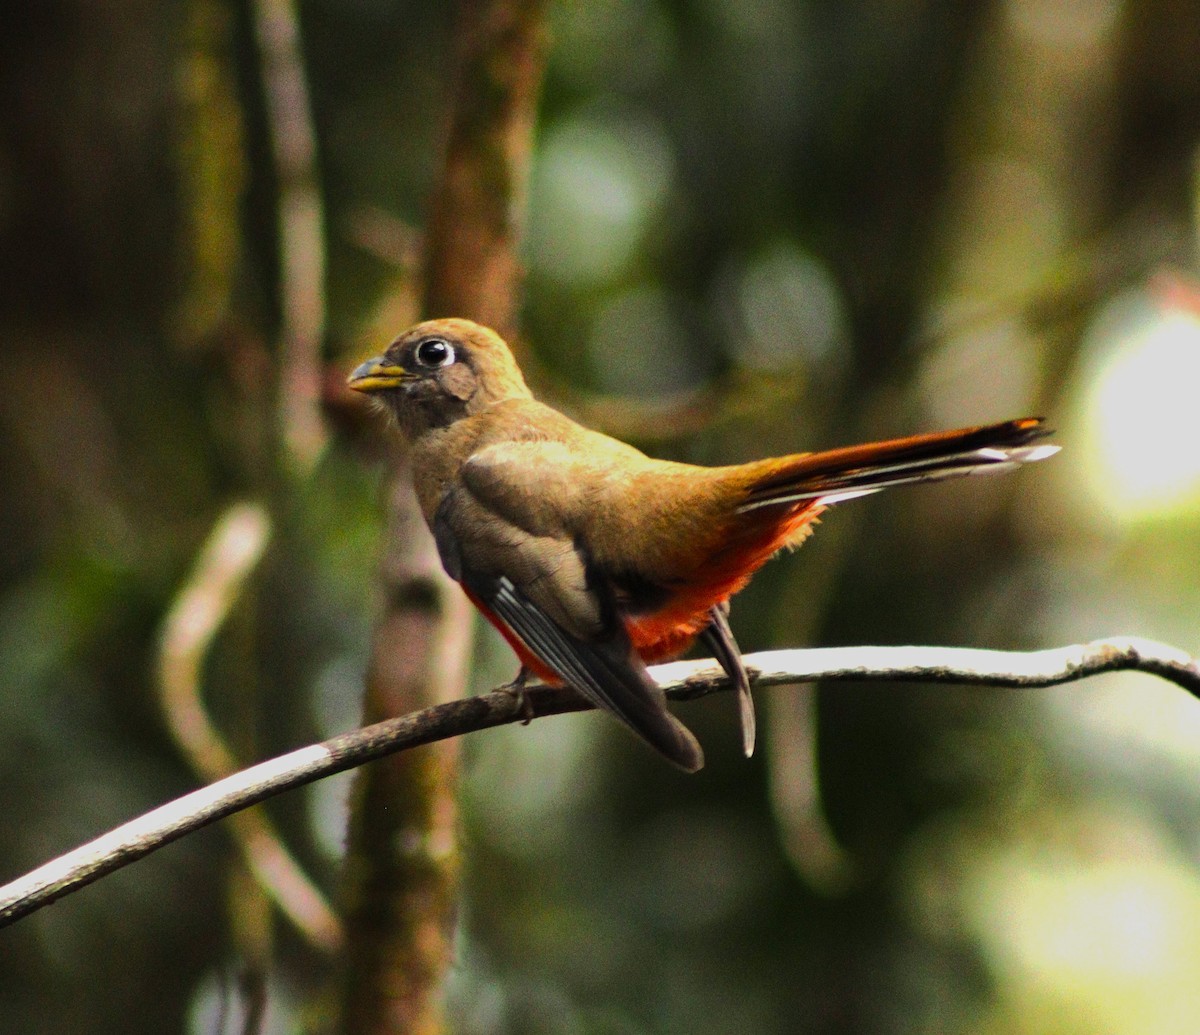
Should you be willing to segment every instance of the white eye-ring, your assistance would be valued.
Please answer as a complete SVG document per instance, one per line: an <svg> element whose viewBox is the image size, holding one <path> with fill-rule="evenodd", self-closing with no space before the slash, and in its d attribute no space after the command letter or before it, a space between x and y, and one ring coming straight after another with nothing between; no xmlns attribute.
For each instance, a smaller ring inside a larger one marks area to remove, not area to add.
<svg viewBox="0 0 1200 1035"><path fill-rule="evenodd" d="M445 367L453 363L456 357L453 347L445 340L438 338L430 338L422 341L418 344L414 352L414 356L419 364L428 368L438 368Z"/></svg>

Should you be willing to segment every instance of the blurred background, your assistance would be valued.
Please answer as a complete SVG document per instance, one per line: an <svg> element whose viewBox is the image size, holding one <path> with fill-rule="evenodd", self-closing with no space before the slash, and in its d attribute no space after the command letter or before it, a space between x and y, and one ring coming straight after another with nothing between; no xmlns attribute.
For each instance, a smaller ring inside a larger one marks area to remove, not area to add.
<svg viewBox="0 0 1200 1035"><path fill-rule="evenodd" d="M660 456L710 464L1045 412L1064 452L1015 476L899 491L837 509L803 550L772 563L737 600L732 623L745 651L812 644L919 643L1029 649L1123 633L1153 637L1200 654L1200 283L1195 259L1200 192L1200 7L1192 0L993 0L976 4L795 0L597 0L549 5L550 42L529 196L523 355L544 398ZM414 263L444 131L452 21L450 6L403 0L304 0L291 42L265 32L261 6L211 0L52 0L11 11L0 39L0 687L0 877L8 879L201 782L169 730L170 690L196 683L232 754L244 764L355 726L376 598L383 429L340 388L345 372L417 317ZM699 776L680 776L601 716L568 716L466 738L460 824L465 890L447 1004L455 1032L554 1035L958 1033L965 1035L1194 1035L1200 1022L1200 706L1177 688L1131 673L1040 692L852 684L760 692L767 742L751 762L741 759L731 698L680 706L710 758ZM235 994L248 921L227 829L196 834L0 933L0 1032L235 1032ZM310 879L336 901L348 777L289 794L268 808ZM319 1031L336 965L276 922L263 1031ZM215 525L232 520L244 567L222 604L188 578ZM479 630L472 686L485 689L513 676L513 658L490 631ZM226 616L201 665L180 600ZM308 96L289 94L286 62L300 54ZM298 283L322 298L319 308L286 297Z"/></svg>

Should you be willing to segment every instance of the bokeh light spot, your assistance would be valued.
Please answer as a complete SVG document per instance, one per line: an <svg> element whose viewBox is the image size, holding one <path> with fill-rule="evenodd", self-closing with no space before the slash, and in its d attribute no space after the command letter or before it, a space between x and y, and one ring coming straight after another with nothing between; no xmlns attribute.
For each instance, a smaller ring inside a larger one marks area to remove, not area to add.
<svg viewBox="0 0 1200 1035"><path fill-rule="evenodd" d="M717 281L718 298L733 298L733 305L725 307L741 362L750 368L779 369L801 362L820 362L833 354L846 337L846 319L841 294L828 268L813 256L790 241L777 241L749 260L731 265Z"/></svg>
<svg viewBox="0 0 1200 1035"><path fill-rule="evenodd" d="M1184 311L1147 314L1125 337L1116 339L1101 361L1086 390L1084 421L1087 434L1086 475L1091 492L1118 519L1137 519L1163 515L1200 504L1200 395L1200 318Z"/></svg>
<svg viewBox="0 0 1200 1035"><path fill-rule="evenodd" d="M637 251L647 224L663 202L673 181L673 159L668 141L657 125L632 113L621 116L589 115L570 119L550 130L535 160L532 181L530 243L532 264L541 272L559 281L581 284L606 283L624 271Z"/></svg>

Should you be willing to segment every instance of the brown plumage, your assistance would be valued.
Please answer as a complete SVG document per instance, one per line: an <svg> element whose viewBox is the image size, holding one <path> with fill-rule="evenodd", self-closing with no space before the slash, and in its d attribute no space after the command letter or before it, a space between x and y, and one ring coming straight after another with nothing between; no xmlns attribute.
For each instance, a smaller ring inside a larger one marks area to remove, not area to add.
<svg viewBox="0 0 1200 1035"><path fill-rule="evenodd" d="M596 704L611 711L672 761L691 772L703 765L702 751L690 732L668 711L663 695L646 671L646 662L675 656L703 635L738 688L746 753L754 746L754 718L748 680L726 619L728 601L773 554L806 538L816 517L831 504L898 484L1006 469L1053 454L1058 447L1035 443L1046 431L1037 418L714 468L656 460L615 439L582 427L532 397L508 347L494 332L467 320L448 319L425 322L397 337L384 354L361 365L349 378L350 387L374 394L393 415L411 445L417 495L447 571L512 645L525 670L575 687Z"/></svg>

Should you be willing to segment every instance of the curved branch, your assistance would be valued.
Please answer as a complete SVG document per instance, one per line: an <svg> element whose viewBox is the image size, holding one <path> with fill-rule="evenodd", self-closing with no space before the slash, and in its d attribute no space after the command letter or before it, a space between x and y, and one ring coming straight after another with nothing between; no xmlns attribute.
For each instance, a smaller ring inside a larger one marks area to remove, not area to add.
<svg viewBox="0 0 1200 1035"><path fill-rule="evenodd" d="M197 829L282 792L404 749L521 720L526 714L516 696L499 689L475 698L453 701L356 730L254 766L159 807L0 888L0 928L85 885ZM827 680L938 682L1012 688L1039 688L1068 683L1105 672L1134 669L1164 678L1200 698L1200 661L1169 645L1134 637L1115 637L1083 644L1026 653L958 648L916 647L860 647L781 650L745 656L756 687ZM650 670L672 699L693 699L730 687L715 661L699 659L656 666ZM591 708L570 689L534 685L525 692L534 718Z"/></svg>
<svg viewBox="0 0 1200 1035"><path fill-rule="evenodd" d="M755 685L766 686L815 681L890 681L948 683L1015 688L1045 688L1112 671L1137 670L1169 680L1200 699L1200 661L1178 648L1141 637L1116 636L1080 644L1029 652L940 647L908 646L817 648L772 651L746 656L747 665L755 670ZM674 699L691 699L725 687L716 677L715 661L684 661L652 667L652 674Z"/></svg>
<svg viewBox="0 0 1200 1035"><path fill-rule="evenodd" d="M208 716L202 694L202 673L207 653L269 545L272 530L269 516L261 504L244 502L231 505L215 524L188 577L175 598L163 622L158 661L160 699L169 731L197 776L212 783L238 770L239 763ZM339 948L343 939L340 920L288 849L271 820L261 811L244 811L235 815L231 831L251 873L265 892L313 946L329 953Z"/></svg>

